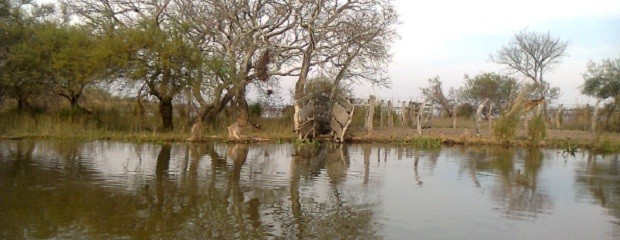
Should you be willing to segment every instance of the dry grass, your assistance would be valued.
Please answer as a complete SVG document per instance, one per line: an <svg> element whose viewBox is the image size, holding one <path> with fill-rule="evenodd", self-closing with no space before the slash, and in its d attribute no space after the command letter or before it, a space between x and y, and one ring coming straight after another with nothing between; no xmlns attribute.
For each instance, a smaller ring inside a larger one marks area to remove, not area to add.
<svg viewBox="0 0 620 240"><path fill-rule="evenodd" d="M60 138L83 139L102 139L132 141L184 141L190 137L189 128L180 126L179 119L175 119L176 126L175 131L167 133L158 132L156 127L159 123L158 118L154 117L136 118L135 115L105 114L101 117L77 115L55 114L41 115L35 119L27 115L21 115L4 112L0 117L0 138ZM433 128L423 129L421 135L417 134L416 129L409 127L398 127L381 129L377 126L372 134L368 134L362 129L364 112L360 111L359 116L353 120L357 123L351 128L349 141L356 142L387 142L409 144L427 148L435 146L435 143L473 145L503 145L507 144L495 140L494 135L486 122L480 136L476 136L473 127L462 127L468 125L473 126L473 121L469 119L461 119L457 128L451 128L452 119L446 118L433 118ZM554 130L548 130L547 138L536 145L543 147L563 147L568 145L591 149L603 152L615 152L620 151L620 134L616 133L593 134L587 131L575 130ZM261 125L261 130L248 128L242 133L249 137L244 141L257 141L292 142L296 138L290 117L265 119L254 119L253 122ZM232 120L223 117L209 129L203 131L204 141L227 141L226 125ZM514 140L508 146L528 146L528 134L520 124Z"/></svg>

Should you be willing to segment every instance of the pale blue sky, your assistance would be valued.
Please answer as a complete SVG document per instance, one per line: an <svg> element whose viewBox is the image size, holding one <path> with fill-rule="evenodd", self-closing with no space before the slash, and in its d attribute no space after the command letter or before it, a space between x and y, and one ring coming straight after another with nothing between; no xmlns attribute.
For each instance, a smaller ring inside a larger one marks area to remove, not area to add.
<svg viewBox="0 0 620 240"><path fill-rule="evenodd" d="M580 94L579 86L583 83L583 74L589 60L599 61L606 58L620 58L620 1L595 0L587 1L570 1L528 0L516 1L478 0L462 1L440 0L425 2L402 0L395 0L402 22L398 29L401 39L397 40L393 48L394 57L389 72L393 83L391 89L375 88L368 86L358 86L356 95L365 96L371 93L396 100L421 100L420 87L425 86L427 79L438 76L443 80L446 89L462 86L464 74L475 75L482 72L504 70L501 66L488 61L489 57L512 39L514 33L526 28L530 30L545 32L569 42L568 55L557 68L545 75L546 80L562 89L562 96L558 102L570 105L592 103L592 99Z"/></svg>

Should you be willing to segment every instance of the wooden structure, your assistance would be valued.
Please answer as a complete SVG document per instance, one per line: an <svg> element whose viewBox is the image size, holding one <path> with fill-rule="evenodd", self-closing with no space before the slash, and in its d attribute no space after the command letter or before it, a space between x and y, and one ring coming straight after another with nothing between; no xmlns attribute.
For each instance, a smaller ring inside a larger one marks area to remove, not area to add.
<svg viewBox="0 0 620 240"><path fill-rule="evenodd" d="M346 99L339 95L331 102L329 98L324 92L317 94L312 94L297 100L297 104L301 106L299 113L299 120L300 124L298 129L296 129L300 140L304 140L314 138L318 136L331 133L336 142L343 142L347 130L351 122L354 109L354 106Z"/></svg>

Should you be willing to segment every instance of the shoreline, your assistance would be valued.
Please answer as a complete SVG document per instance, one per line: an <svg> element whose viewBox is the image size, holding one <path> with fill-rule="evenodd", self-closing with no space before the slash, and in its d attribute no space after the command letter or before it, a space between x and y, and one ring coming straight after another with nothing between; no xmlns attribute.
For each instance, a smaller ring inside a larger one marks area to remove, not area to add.
<svg viewBox="0 0 620 240"><path fill-rule="evenodd" d="M480 136L473 134L473 129L463 128L459 129L445 128L432 128L426 129L419 135L413 129L405 128L393 128L374 131L370 134L353 131L350 137L346 139L345 143L387 143L411 145L422 148L434 148L445 146L461 145L466 146L520 147L532 147L564 149L568 151L572 151L577 148L606 153L620 152L620 134L614 133L593 134L585 131L571 130L550 130L547 138L537 144L532 144L521 134L511 141L507 142L496 142L490 132L484 130ZM150 132L105 132L87 133L76 135L38 135L34 134L30 135L0 136L0 140L45 139L102 140L132 141L139 142L188 142L189 133L174 132L170 133ZM275 134L267 135L261 131L247 131L246 138L239 140L229 140L225 134L221 133L206 134L200 139L192 142L225 142L256 143L263 142L286 143L300 143L294 134ZM320 137L316 141L330 141L329 137Z"/></svg>

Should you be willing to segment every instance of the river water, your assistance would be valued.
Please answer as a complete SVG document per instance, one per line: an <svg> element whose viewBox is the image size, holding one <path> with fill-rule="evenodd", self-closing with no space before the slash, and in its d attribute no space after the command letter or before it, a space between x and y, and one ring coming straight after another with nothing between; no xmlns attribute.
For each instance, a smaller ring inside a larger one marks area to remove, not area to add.
<svg viewBox="0 0 620 240"><path fill-rule="evenodd" d="M286 144L263 144L183 143L163 144L104 141L18 141L2 140L0 144L0 239L305 239L620 239L620 172L618 155L598 155L581 151L573 156L556 150L450 147L433 150L423 150L401 145L357 144L325 144L302 147Z"/></svg>

